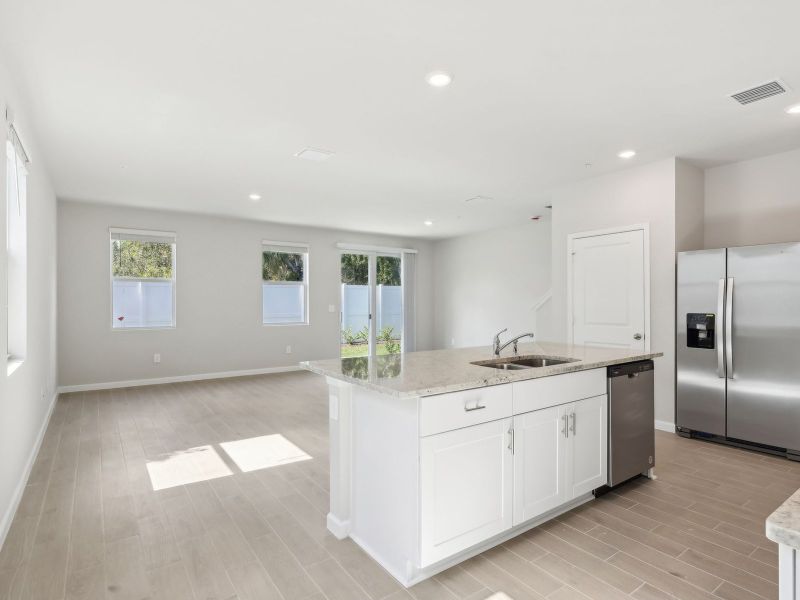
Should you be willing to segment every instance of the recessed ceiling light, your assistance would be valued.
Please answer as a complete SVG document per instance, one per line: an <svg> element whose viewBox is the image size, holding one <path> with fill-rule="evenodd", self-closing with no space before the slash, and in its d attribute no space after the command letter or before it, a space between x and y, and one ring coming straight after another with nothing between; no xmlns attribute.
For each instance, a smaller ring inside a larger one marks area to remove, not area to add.
<svg viewBox="0 0 800 600"><path fill-rule="evenodd" d="M635 156L636 152L633 150L625 150L618 153L618 157L624 159L629 159Z"/></svg>
<svg viewBox="0 0 800 600"><path fill-rule="evenodd" d="M796 104L785 109L785 112L791 115L800 115L800 104Z"/></svg>
<svg viewBox="0 0 800 600"><path fill-rule="evenodd" d="M248 196L250 200L254 201L258 201L261 199L261 195L256 193L252 193Z"/></svg>
<svg viewBox="0 0 800 600"><path fill-rule="evenodd" d="M423 222L425 226L431 226L433 225L433 221L429 220L426 220Z"/></svg>
<svg viewBox="0 0 800 600"><path fill-rule="evenodd" d="M295 154L294 156L308 160L317 161L324 161L334 155L334 152L326 150L314 148L305 148Z"/></svg>
<svg viewBox="0 0 800 600"><path fill-rule="evenodd" d="M452 82L453 78L450 74L442 71L436 71L429 73L426 77L428 84L434 87L443 87L447 86Z"/></svg>

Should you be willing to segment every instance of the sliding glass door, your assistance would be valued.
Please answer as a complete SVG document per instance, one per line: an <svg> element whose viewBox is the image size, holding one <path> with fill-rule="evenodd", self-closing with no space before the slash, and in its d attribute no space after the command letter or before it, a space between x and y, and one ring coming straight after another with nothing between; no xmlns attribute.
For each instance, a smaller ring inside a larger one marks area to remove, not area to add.
<svg viewBox="0 0 800 600"><path fill-rule="evenodd" d="M342 252L341 257L341 356L345 357L396 354L402 351L403 312L402 263L400 255L366 252Z"/></svg>

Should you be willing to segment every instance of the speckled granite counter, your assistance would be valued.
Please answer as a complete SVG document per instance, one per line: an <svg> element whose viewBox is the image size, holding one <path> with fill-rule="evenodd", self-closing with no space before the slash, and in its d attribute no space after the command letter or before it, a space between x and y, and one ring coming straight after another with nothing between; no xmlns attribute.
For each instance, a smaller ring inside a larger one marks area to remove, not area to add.
<svg viewBox="0 0 800 600"><path fill-rule="evenodd" d="M303 362L302 367L316 373L398 397L425 396L556 375L659 357L663 353L587 347L545 342L532 343L520 343L518 357L523 358L530 355L569 359L573 361L557 365L510 371L499 370L470 363L494 359L490 346L417 352L385 356L348 358ZM503 359L509 357L511 349L507 348L502 355Z"/></svg>
<svg viewBox="0 0 800 600"><path fill-rule="evenodd" d="M779 544L789 546L796 549L800 549L800 490L798 490L767 518L766 525L766 534L769 539Z"/></svg>

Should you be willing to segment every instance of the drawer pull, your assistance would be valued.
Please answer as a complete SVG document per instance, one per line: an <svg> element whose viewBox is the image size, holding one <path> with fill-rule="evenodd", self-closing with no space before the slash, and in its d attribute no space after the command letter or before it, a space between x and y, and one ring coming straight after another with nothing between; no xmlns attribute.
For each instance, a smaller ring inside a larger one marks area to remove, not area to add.
<svg viewBox="0 0 800 600"><path fill-rule="evenodd" d="M470 407L465 404L464 409L467 413L468 412L479 410L484 409L487 407L485 405L481 405L477 402L476 405L472 407Z"/></svg>

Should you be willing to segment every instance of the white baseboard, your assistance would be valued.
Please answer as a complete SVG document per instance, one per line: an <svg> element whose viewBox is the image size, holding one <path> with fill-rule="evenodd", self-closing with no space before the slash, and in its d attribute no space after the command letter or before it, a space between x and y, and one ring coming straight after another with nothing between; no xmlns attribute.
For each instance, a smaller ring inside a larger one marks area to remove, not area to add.
<svg viewBox="0 0 800 600"><path fill-rule="evenodd" d="M193 374L147 379L107 382L73 385L59 386L58 391L60 393L113 389L173 383L247 376L275 373L289 372L301 370L300 365L277 367L232 371Z"/></svg>
<svg viewBox="0 0 800 600"><path fill-rule="evenodd" d="M676 432L675 431L675 424L671 422L663 421L659 420L655 420L655 429L672 433Z"/></svg>
<svg viewBox="0 0 800 600"><path fill-rule="evenodd" d="M341 540L347 538L350 532L350 521L343 521L334 516L332 513L327 513L327 528L337 539Z"/></svg>
<svg viewBox="0 0 800 600"><path fill-rule="evenodd" d="M35 461L37 457L53 412L58 396L57 391L53 396L33 447L30 453L22 475L14 491L11 502L0 521L0 551L2 550L12 522L22 498Z"/></svg>

